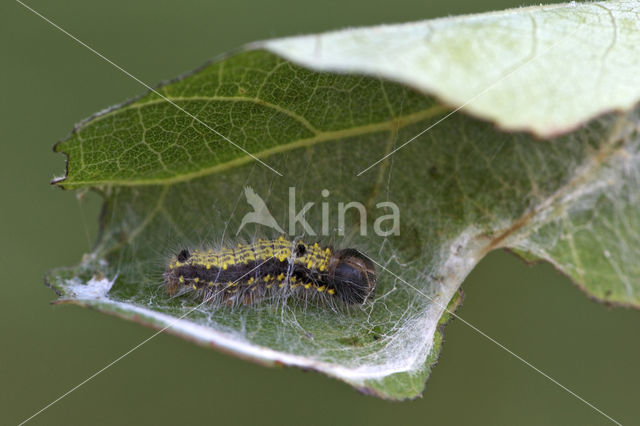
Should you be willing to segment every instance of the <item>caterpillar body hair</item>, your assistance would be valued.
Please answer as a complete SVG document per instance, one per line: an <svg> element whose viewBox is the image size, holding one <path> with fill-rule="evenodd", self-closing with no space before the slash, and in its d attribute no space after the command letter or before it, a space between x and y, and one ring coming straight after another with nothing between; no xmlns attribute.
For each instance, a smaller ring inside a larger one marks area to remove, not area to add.
<svg viewBox="0 0 640 426"><path fill-rule="evenodd" d="M281 237L274 240L259 240L252 244L240 244L236 247L204 250L183 249L169 260L164 273L164 282L170 295L179 295L194 292L205 301L230 305L248 305L272 297L284 295L303 299L334 300L350 305L363 304L374 295L376 284L376 273L374 265L363 253L351 248L336 250L329 246L323 247L316 243L308 244L300 240L288 240Z"/></svg>

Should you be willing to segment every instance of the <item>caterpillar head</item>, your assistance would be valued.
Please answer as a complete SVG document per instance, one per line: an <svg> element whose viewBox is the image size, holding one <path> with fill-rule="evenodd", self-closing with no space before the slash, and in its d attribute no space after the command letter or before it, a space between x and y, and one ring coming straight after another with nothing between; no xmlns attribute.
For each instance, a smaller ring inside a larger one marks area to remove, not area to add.
<svg viewBox="0 0 640 426"><path fill-rule="evenodd" d="M376 284L376 274L374 265L369 258L364 255L357 250L349 248L341 250L335 252L330 261L328 276L329 286L335 290L338 297L344 302L348 304L362 304L367 300L374 295Z"/></svg>

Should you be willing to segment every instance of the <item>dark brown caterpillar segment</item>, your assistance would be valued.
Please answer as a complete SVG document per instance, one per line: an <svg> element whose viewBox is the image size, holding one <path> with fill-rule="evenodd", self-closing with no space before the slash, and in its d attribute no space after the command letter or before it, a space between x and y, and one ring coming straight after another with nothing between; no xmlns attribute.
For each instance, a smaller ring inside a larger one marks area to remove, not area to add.
<svg viewBox="0 0 640 426"><path fill-rule="evenodd" d="M239 302L248 304L272 294L298 295L302 297L325 295L349 304L362 304L374 294L376 283L375 267L367 257L355 249L334 250L329 247L322 247L317 244L307 244L301 241L291 241L281 238L274 240L259 240L253 244L240 244L235 248L225 248L205 251L184 249L171 259L164 274L164 279L169 293L173 295L178 292L201 291L207 300L231 303Z"/></svg>

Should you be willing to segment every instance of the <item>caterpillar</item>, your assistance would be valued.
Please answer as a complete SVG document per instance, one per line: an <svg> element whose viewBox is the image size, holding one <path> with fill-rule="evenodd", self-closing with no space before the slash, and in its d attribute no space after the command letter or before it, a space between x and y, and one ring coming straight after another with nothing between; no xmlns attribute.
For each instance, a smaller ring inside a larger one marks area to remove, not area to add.
<svg viewBox="0 0 640 426"><path fill-rule="evenodd" d="M364 304L375 293L376 275L374 264L364 254L353 248L335 250L331 247L322 247L318 244L307 244L299 240L290 241L281 237L275 240L259 240L252 244L239 244L234 248L222 248L218 250L196 250L183 249L170 259L164 273L164 280L168 293L172 295L195 292L211 303L222 302L230 305L249 304L273 296L283 295L304 298L338 300L348 305Z"/></svg>

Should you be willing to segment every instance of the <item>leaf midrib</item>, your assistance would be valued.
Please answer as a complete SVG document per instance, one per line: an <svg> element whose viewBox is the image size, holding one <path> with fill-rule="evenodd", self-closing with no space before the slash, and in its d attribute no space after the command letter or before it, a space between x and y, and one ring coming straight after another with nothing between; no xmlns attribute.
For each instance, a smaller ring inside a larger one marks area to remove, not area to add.
<svg viewBox="0 0 640 426"><path fill-rule="evenodd" d="M376 133L384 131L393 131L442 114L450 110L448 106L438 104L429 108L409 114L398 116L392 119L370 124L332 131L318 131L314 136L296 140L251 154L260 159L264 159L272 155L289 151L299 148L312 146L318 143ZM68 189L73 187L104 185L127 186L143 186L179 183L221 172L254 161L253 157L244 156L195 171L165 178L141 179L121 179L78 181L69 182L64 180L58 183ZM135 104L125 108L138 108L149 103ZM159 99L151 102L161 103L166 101ZM226 98L236 100L241 99L246 100L251 98ZM185 98L186 101L192 101L194 98ZM168 98L173 101L180 98ZM117 111L124 112L124 108Z"/></svg>

